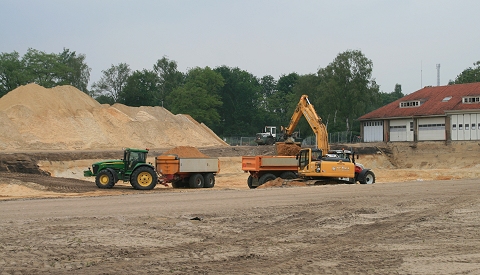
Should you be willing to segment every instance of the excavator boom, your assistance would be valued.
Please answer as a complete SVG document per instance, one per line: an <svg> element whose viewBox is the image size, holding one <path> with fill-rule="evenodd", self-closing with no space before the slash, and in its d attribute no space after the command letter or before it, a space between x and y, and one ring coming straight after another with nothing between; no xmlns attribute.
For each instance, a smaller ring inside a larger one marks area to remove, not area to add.
<svg viewBox="0 0 480 275"><path fill-rule="evenodd" d="M318 115L315 110L313 105L309 101L307 95L302 95L292 116L289 124L286 128L282 128L284 139L288 142L292 142L292 136L297 125L301 117L304 116L307 121L314 132L316 136L316 141L318 149L322 150L322 155L326 155L329 152L328 135L325 124L323 124L322 119Z"/></svg>

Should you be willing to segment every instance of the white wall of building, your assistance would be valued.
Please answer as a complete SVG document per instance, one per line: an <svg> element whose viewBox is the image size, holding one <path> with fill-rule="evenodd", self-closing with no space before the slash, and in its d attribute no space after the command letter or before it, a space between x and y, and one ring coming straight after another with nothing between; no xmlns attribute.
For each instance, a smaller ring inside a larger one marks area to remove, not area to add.
<svg viewBox="0 0 480 275"><path fill-rule="evenodd" d="M365 121L367 122L363 122L363 138L364 142L379 142L383 141L383 121Z"/></svg>
<svg viewBox="0 0 480 275"><path fill-rule="evenodd" d="M417 125L418 133L417 138L419 141L432 140L446 140L445 127L445 117L434 117L432 118L419 118L417 121Z"/></svg>
<svg viewBox="0 0 480 275"><path fill-rule="evenodd" d="M480 113L468 113L464 114L451 114L451 140L480 140Z"/></svg>
<svg viewBox="0 0 480 275"><path fill-rule="evenodd" d="M413 124L413 119L397 119L395 120L390 120L390 127L389 129L390 141L413 141L414 139Z"/></svg>

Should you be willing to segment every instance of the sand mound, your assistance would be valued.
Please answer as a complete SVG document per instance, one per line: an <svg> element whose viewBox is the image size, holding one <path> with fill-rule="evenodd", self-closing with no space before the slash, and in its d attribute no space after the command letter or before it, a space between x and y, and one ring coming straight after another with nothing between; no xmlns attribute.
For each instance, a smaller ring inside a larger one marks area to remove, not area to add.
<svg viewBox="0 0 480 275"><path fill-rule="evenodd" d="M0 98L0 126L3 133L0 137L0 150L44 150L99 149L116 149L124 147L153 148L161 148L188 145L199 147L220 146L227 145L206 126L185 115L174 115L162 107L130 107L120 104L115 104L111 106L107 104L102 105L86 94L71 86L63 86L47 89L35 84L30 84L19 87Z"/></svg>
<svg viewBox="0 0 480 275"><path fill-rule="evenodd" d="M285 180L279 177L274 180L269 181L257 187L259 189L277 187L295 187L307 186L307 184L305 182L301 181L289 180Z"/></svg>
<svg viewBox="0 0 480 275"><path fill-rule="evenodd" d="M302 148L298 145L297 144L289 143L278 142L274 145L276 146L277 155L282 156L294 156L298 154Z"/></svg>
<svg viewBox="0 0 480 275"><path fill-rule="evenodd" d="M171 155L173 154L179 156L177 157L190 158L206 158L210 157L206 155L201 152L196 148L191 146L178 146L163 153L162 155Z"/></svg>

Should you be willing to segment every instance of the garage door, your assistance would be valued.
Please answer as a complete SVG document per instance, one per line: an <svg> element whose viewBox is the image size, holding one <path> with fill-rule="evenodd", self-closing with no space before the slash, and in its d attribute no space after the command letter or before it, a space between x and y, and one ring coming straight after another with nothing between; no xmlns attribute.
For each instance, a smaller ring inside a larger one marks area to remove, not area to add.
<svg viewBox="0 0 480 275"><path fill-rule="evenodd" d="M424 118L418 119L418 141L425 140L423 141L432 140L445 140L445 117L438 117L436 118Z"/></svg>
<svg viewBox="0 0 480 275"><path fill-rule="evenodd" d="M413 120L411 119L402 119L400 120L391 120L390 123L389 133L390 135L390 141L413 141Z"/></svg>
<svg viewBox="0 0 480 275"><path fill-rule="evenodd" d="M363 132L364 137L363 138L364 142L376 142L383 141L383 121L367 121L369 122L364 122L364 134Z"/></svg>
<svg viewBox="0 0 480 275"><path fill-rule="evenodd" d="M480 114L474 114L455 114L451 115L451 140L480 140Z"/></svg>

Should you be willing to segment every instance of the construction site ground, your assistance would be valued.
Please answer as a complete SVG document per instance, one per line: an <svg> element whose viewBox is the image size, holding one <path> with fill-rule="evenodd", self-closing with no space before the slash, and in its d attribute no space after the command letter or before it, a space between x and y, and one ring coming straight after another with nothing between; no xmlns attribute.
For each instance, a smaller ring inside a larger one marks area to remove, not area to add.
<svg viewBox="0 0 480 275"><path fill-rule="evenodd" d="M199 148L203 154L221 159L221 170L212 189L176 189L159 185L151 191L135 191L129 184L120 182L109 190L97 189L93 178L83 178L83 171L96 160L122 158L122 150L46 151L5 151L1 153L0 192L0 274L182 274L480 274L480 195L479 142L438 142L359 144L353 146L360 155L358 161L375 172L377 182L372 185L349 184L302 186L266 184L263 188L249 190L246 182L248 175L241 170L241 155L275 155L275 146L237 147L226 146ZM149 151L149 161L169 148Z"/></svg>

